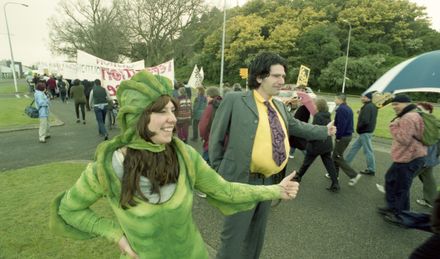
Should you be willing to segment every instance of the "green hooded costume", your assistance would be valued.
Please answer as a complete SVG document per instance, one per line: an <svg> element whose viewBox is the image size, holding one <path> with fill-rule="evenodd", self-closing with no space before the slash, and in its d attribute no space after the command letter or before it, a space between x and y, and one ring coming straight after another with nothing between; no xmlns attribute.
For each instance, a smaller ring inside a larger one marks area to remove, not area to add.
<svg viewBox="0 0 440 259"><path fill-rule="evenodd" d="M208 252L192 217L193 194L195 189L207 194L208 202L226 215L253 208L260 201L281 198L281 190L279 186L253 186L244 184L227 182L212 169L208 165L196 150L174 137L170 144L176 149L180 171L175 191L168 201L158 204L153 204L135 197L137 205L124 210L120 205L121 182L112 166L112 156L117 149L127 146L137 149L145 149L158 153L165 147L141 140L137 134L135 125L146 107L150 105L161 95L171 95L172 87L168 79L143 71L126 81L122 82L117 92L117 98L121 107L118 116L121 134L110 141L104 142L97 147L94 163L90 163L72 188L56 197L51 206L50 227L53 232L66 237L77 239L87 239L102 236L117 244L124 234L133 250L142 258L192 258L197 259L208 258ZM98 216L89 207L102 197L106 198L116 216L117 221Z"/></svg>

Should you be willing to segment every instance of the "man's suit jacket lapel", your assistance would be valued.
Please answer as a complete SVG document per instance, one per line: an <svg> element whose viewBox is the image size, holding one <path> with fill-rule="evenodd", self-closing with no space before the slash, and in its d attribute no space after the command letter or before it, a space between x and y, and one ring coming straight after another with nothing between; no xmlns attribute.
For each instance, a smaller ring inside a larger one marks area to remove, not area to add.
<svg viewBox="0 0 440 259"><path fill-rule="evenodd" d="M253 94L253 91L246 91L248 92L244 92L242 96L242 99L246 106L253 112L256 117L259 117L257 108Z"/></svg>

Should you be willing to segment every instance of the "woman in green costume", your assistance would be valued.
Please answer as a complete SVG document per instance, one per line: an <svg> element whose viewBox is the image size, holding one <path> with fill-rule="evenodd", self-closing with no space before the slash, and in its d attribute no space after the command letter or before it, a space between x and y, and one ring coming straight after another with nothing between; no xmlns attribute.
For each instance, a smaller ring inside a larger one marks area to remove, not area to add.
<svg viewBox="0 0 440 259"><path fill-rule="evenodd" d="M122 133L110 141L104 142L97 147L94 162L89 164L73 187L57 196L51 207L50 228L57 234L76 239L88 239L98 236L102 236L118 244L122 252L121 258L208 258L208 252L192 217L192 206L194 190L198 190L207 194L208 202L226 215L250 209L259 201L275 199L295 199L298 189L298 183L290 181L295 174L288 175L279 185L259 186L227 182L212 169L206 163L197 151L173 136L176 124L176 101L171 97L173 89L168 79L143 71L126 81L122 82L117 92L117 97L120 107L118 118ZM107 199L118 221L98 216L89 207L102 197Z"/></svg>

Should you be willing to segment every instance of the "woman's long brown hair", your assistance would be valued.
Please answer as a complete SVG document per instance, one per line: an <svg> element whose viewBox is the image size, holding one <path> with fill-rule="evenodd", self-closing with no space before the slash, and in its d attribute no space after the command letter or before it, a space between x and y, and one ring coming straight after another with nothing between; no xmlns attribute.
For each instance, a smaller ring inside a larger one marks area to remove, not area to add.
<svg viewBox="0 0 440 259"><path fill-rule="evenodd" d="M179 175L177 154L174 147L170 143L165 145L165 151L157 153L144 150L139 150L128 148L125 157L123 165L124 171L122 182L120 202L121 206L125 209L131 206L136 206L134 195L148 202L148 199L142 193L140 187L140 176L147 177L151 184L151 193L158 193L160 201L160 187L166 184L172 183L176 183ZM154 112L159 112L171 101L177 109L177 104L175 100L169 96L160 96L156 102L146 108L140 118L137 125L137 130L140 137L147 141L151 141L151 137L155 134L148 129L148 125L150 121L150 115Z"/></svg>

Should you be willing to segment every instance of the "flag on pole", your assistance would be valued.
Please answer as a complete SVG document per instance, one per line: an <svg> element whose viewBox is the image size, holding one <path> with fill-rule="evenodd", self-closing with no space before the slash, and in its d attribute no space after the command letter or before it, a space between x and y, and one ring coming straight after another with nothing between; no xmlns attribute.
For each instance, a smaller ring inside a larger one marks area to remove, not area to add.
<svg viewBox="0 0 440 259"><path fill-rule="evenodd" d="M187 85L192 88L196 88L200 86L202 86L203 78L204 80L204 75L203 68L202 68L199 70L196 64L195 66L189 80Z"/></svg>

